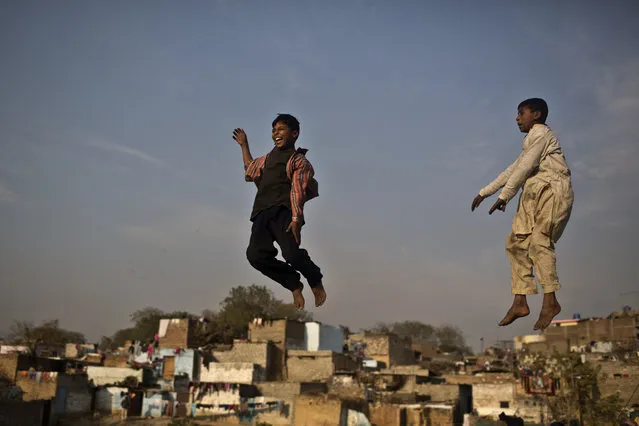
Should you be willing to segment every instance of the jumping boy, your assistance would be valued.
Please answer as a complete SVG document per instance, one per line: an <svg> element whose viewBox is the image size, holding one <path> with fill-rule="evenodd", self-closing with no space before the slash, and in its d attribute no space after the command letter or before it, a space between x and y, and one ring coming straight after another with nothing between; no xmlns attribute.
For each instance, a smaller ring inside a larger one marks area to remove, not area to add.
<svg viewBox="0 0 639 426"><path fill-rule="evenodd" d="M521 132L527 134L523 141L523 149L517 160L504 171L490 184L481 190L472 203L472 212L485 199L503 187L498 199L490 209L489 214L497 210L505 211L505 207L523 186L516 214L513 220L512 230L507 240L506 249L511 265L511 280L512 292L515 296L511 307L499 325L505 326L530 313L525 296L538 293L533 274L533 268L544 293L543 303L539 318L534 327L535 330L544 330L561 310L555 294L560 287L556 270L555 244L562 234L569 219L573 203L573 191L571 181L571 174L558 141L551 129L545 123L548 113L548 107L544 99L532 98L521 102L518 107L517 124Z"/></svg>
<svg viewBox="0 0 639 426"><path fill-rule="evenodd" d="M294 305L300 310L304 308L305 302L302 292L303 287L298 271L305 277L314 295L316 308L325 303L326 293L322 284L323 276L319 268L310 258L307 251L301 248L301 230L304 223L303 209L305 202L318 196L317 187L313 168L305 156L306 149L296 149L295 145L300 132L299 120L288 114L279 114L272 123L272 137L275 147L266 155L253 160L244 129L236 128L233 133L233 139L241 146L245 172L245 181L256 183L257 191L250 220L253 222L249 244L246 253L249 263L256 269L292 292ZM279 251L272 245L275 241L279 246L286 263L275 258Z"/></svg>

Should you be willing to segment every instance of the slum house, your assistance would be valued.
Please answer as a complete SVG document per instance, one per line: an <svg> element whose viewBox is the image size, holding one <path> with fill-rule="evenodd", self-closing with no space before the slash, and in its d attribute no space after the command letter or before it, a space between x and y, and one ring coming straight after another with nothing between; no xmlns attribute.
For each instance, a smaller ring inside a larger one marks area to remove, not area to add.
<svg viewBox="0 0 639 426"><path fill-rule="evenodd" d="M133 364L141 366L152 366L145 371L153 373L145 378L145 382L149 387L142 396L142 416L147 417L186 417L189 401L189 387L200 380L201 354L197 348L196 331L198 325L196 321L188 319L173 319L161 319L157 336L157 344L145 347L138 344L138 350L134 344Z"/></svg>
<svg viewBox="0 0 639 426"><path fill-rule="evenodd" d="M16 385L22 389L24 401L50 400L54 400L54 410L57 415L74 415L90 413L93 407L93 396L94 388L90 387L87 375L71 375L64 373L60 373L53 371L18 371L16 379Z"/></svg>
<svg viewBox="0 0 639 426"><path fill-rule="evenodd" d="M318 351L294 350L289 350L287 358L287 380L291 382L325 382L337 375L345 375L352 376L359 368L359 364L353 359L345 354L328 350Z"/></svg>
<svg viewBox="0 0 639 426"><path fill-rule="evenodd" d="M399 365L411 365L416 363L415 355L411 346L411 342L410 338L404 338L392 333L377 334L379 333L362 333L349 336L349 351L354 352L358 357L374 359L378 363L380 368L387 368Z"/></svg>
<svg viewBox="0 0 639 426"><path fill-rule="evenodd" d="M551 343L557 341L568 341L568 351L572 347L583 347L591 342L615 342L632 348L636 347L636 343L639 339L639 315L636 310L631 312L621 312L613 313L607 318L592 318L584 319L578 318L567 320L555 320L543 333L546 342Z"/></svg>
<svg viewBox="0 0 639 426"><path fill-rule="evenodd" d="M260 396L263 396L266 403L256 414L255 419L256 422L264 422L275 425L292 425L295 417L295 402L299 396L309 396L326 395L328 391L328 384L319 382L311 383L277 382L264 382L255 385Z"/></svg>
<svg viewBox="0 0 639 426"><path fill-rule="evenodd" d="M256 342L251 342L236 340L230 348L216 348L211 353L202 353L202 366L207 368L209 363L213 362L222 363L234 362L255 364L265 371L266 381L272 381L278 379L281 375L282 368L280 364L281 360L277 358L277 349L272 341Z"/></svg>
<svg viewBox="0 0 639 426"><path fill-rule="evenodd" d="M620 361L598 361L594 363L601 368L600 373L600 378L598 386L601 393L602 397L617 395L624 401L627 401L628 405L639 404L639 392L636 392L636 388L639 383L639 365L635 363L628 363Z"/></svg>
<svg viewBox="0 0 639 426"><path fill-rule="evenodd" d="M481 373L476 375L444 375L447 384L464 384L472 386L472 398L473 408L479 415L496 419L501 412L511 415L516 414L524 418L528 421L538 422L543 415L542 407L537 397L526 391L525 387L510 374L502 373Z"/></svg>
<svg viewBox="0 0 639 426"><path fill-rule="evenodd" d="M366 401L358 399L343 399L329 395L301 395L296 398L295 405L294 426L334 425L345 426L349 424L349 420L367 420L369 412Z"/></svg>
<svg viewBox="0 0 639 426"><path fill-rule="evenodd" d="M65 345L64 357L68 359L73 359L82 358L89 354L98 354L97 346L94 344L79 344L69 343Z"/></svg>
<svg viewBox="0 0 639 426"><path fill-rule="evenodd" d="M306 350L306 325L302 322L283 319L277 320L267 320L258 318L249 323L248 337L250 342L272 342L274 347L271 353L272 359L273 370L269 376L269 380L286 380L287 375L286 366L286 356L287 350Z"/></svg>
<svg viewBox="0 0 639 426"><path fill-rule="evenodd" d="M433 343L412 343L411 347L413 351L416 362L425 362L430 361L440 353L439 349L437 345Z"/></svg>

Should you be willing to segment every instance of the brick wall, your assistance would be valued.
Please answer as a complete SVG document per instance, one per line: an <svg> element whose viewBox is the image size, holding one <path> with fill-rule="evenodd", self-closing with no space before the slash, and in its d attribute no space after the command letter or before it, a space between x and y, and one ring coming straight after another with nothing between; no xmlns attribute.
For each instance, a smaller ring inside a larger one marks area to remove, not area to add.
<svg viewBox="0 0 639 426"><path fill-rule="evenodd" d="M398 406L386 404L380 404L369 407L370 414L369 419L372 426L402 426L401 419L401 408Z"/></svg>
<svg viewBox="0 0 639 426"><path fill-rule="evenodd" d="M389 355L389 342L388 335L376 334L354 334L349 337L349 342L356 342L365 343L367 347L366 346L365 352L366 356L371 357L375 355Z"/></svg>
<svg viewBox="0 0 639 426"><path fill-rule="evenodd" d="M15 383L16 374L17 370L18 362L18 356L17 352L12 354L6 354L0 355L0 376L3 375L7 377L11 383Z"/></svg>
<svg viewBox="0 0 639 426"><path fill-rule="evenodd" d="M301 389L301 383L285 382L268 382L264 383L255 384L261 394L268 397L293 398L300 395Z"/></svg>
<svg viewBox="0 0 639 426"><path fill-rule="evenodd" d="M503 411L507 414L513 414L515 410L515 384L505 383L507 384L473 384L473 408L481 415L494 416ZM500 406L501 401L509 403L509 408L504 408Z"/></svg>
<svg viewBox="0 0 639 426"><path fill-rule="evenodd" d="M293 382L309 382L326 381L338 371L349 372L355 372L357 369L357 363L346 355L329 351L288 351L287 366L287 380Z"/></svg>
<svg viewBox="0 0 639 426"><path fill-rule="evenodd" d="M266 321L260 325L250 323L249 328L248 337L251 342L261 342L272 341L277 343L286 341L286 320L278 320L274 321Z"/></svg>
<svg viewBox="0 0 639 426"><path fill-rule="evenodd" d="M455 401L459 400L460 394L460 386L455 384L432 384L428 383L426 384L421 384L415 385L414 391L419 395L430 396L430 400L434 402L440 402Z"/></svg>
<svg viewBox="0 0 639 426"><path fill-rule="evenodd" d="M129 356L124 354L120 355L110 354L105 356L103 366L106 367L125 368L129 366L128 364Z"/></svg>
<svg viewBox="0 0 639 426"><path fill-rule="evenodd" d="M287 369L288 373L287 380L291 382L305 382L326 381L334 374L335 368L333 356L333 352L317 351L319 352L296 351L289 351L289 355L287 361Z"/></svg>
<svg viewBox="0 0 639 426"><path fill-rule="evenodd" d="M271 341L275 343L286 343L286 349L291 349L300 350L305 349L305 338L306 328L305 323L296 321L286 320L277 320L273 321L265 321L260 325L249 323L249 340L252 342L262 342Z"/></svg>
<svg viewBox="0 0 639 426"><path fill-rule="evenodd" d="M327 397L319 397L299 396L295 402L294 426L340 426L340 422L342 414L342 402L337 399L330 399Z"/></svg>
<svg viewBox="0 0 639 426"><path fill-rule="evenodd" d="M584 320L573 326L553 327L548 328L543 334L549 342L556 340L569 340L571 346L576 346L589 343L591 341L634 341L636 337L637 317L629 316L623 316L618 318L606 319L596 319Z"/></svg>
<svg viewBox="0 0 639 426"><path fill-rule="evenodd" d="M603 397L604 396L619 394L623 401L628 401L639 381L639 365L628 364L621 362L600 362L596 364L601 366L599 389ZM630 401L630 405L635 404L639 404L639 392L636 392Z"/></svg>
<svg viewBox="0 0 639 426"><path fill-rule="evenodd" d="M424 416L426 420L426 424L430 426L447 426L455 424L454 411L452 407L426 407L424 410ZM421 423L415 423L418 424L423 424Z"/></svg>
<svg viewBox="0 0 639 426"><path fill-rule="evenodd" d="M260 365L262 368L267 369L269 361L269 357L270 353L273 349L273 344L266 342L238 342L233 345L232 350L224 351L214 351L212 354L215 361L223 363L228 362L250 363Z"/></svg>
<svg viewBox="0 0 639 426"><path fill-rule="evenodd" d="M192 321L185 319L163 319L160 321L159 340L159 348L180 348L184 349L194 347L194 334L195 326Z"/></svg>

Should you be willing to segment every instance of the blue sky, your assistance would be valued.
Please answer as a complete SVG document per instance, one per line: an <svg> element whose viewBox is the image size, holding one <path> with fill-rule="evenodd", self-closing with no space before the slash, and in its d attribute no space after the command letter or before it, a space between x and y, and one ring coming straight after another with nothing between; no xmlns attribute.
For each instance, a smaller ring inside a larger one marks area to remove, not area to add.
<svg viewBox="0 0 639 426"><path fill-rule="evenodd" d="M318 320L358 328L379 322L412 319L434 324L457 323L476 347L481 336L490 341L532 331L537 312L507 329L495 327L511 301L508 262L503 248L516 205L489 217L490 199L471 215L470 204L477 191L517 157L523 139L514 122L517 104L526 97L544 97L550 105L549 125L557 132L573 172L576 201L570 223L557 247L564 317L578 311L585 316L606 315L624 304L639 305L639 295L619 296L637 287L633 264L636 260L639 141L639 31L635 24L638 2L543 1L523 4L501 1L472 2L294 1L244 2L218 1L178 3L165 1L3 2L0 19L0 331L7 331L13 319L60 319L62 325L96 339L128 324L128 313L145 306L195 311L214 309L233 286L255 283L271 286L278 297L289 298L285 291L250 268L244 257L254 186L243 183L241 153L231 137L233 127L245 128L254 155L271 149L270 122L278 112L292 113L302 121L298 146L307 147L320 185L320 197L307 204L303 243L323 270L329 298L324 309L310 309ZM540 307L540 296L530 300L534 312Z"/></svg>

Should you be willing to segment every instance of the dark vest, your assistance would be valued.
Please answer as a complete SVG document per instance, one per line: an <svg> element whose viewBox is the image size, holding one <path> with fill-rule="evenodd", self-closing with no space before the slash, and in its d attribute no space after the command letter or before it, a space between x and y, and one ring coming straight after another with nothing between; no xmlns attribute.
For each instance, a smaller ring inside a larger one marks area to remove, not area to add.
<svg viewBox="0 0 639 426"><path fill-rule="evenodd" d="M257 186L258 188L253 207L251 218L252 219L262 211L274 206L284 206L291 209L290 197L291 185L286 172L286 168L289 160L295 152L294 148L283 150L274 148L267 157Z"/></svg>

